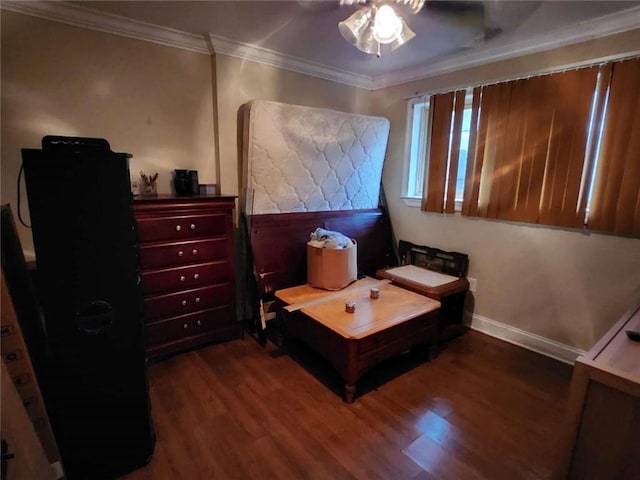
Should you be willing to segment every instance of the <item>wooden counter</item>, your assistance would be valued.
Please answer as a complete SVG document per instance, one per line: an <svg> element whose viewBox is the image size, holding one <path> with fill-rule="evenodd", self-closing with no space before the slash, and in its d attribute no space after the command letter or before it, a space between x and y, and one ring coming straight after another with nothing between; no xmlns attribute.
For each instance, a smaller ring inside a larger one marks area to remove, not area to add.
<svg viewBox="0 0 640 480"><path fill-rule="evenodd" d="M583 479L589 478L598 479L640 479L640 467L637 462L640 449L640 343L631 341L626 335L625 330L640 330L640 301L638 301L591 350L576 360L569 398L566 427L562 441L564 458L558 472L558 478Z"/></svg>

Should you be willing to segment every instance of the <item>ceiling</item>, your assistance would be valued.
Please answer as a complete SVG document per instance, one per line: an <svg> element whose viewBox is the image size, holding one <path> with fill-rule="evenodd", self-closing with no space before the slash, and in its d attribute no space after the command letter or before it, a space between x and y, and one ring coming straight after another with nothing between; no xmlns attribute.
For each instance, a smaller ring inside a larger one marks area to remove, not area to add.
<svg viewBox="0 0 640 480"><path fill-rule="evenodd" d="M214 51L217 44L225 44L225 53L256 48L257 56L279 56L297 64L304 64L354 77L385 84L400 83L437 71L439 67L456 64L463 65L492 58L511 56L584 40L597 36L640 27L640 1L587 1L493 0L448 3L435 10L428 0L422 10L414 15L405 6L400 6L401 12L410 28L415 31L417 37L394 51L383 48L381 58L361 52L344 40L338 31L337 23L351 15L359 6L340 5L338 0L291 0L287 1L89 1L63 2L69 5L172 29L202 37L211 35ZM465 14L456 9L465 2L477 13L479 4L484 10L484 16Z"/></svg>

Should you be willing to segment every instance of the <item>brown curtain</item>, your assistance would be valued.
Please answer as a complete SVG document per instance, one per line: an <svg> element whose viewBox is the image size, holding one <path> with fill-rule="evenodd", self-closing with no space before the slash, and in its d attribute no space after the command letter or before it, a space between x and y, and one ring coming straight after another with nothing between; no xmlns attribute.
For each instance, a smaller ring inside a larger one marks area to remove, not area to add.
<svg viewBox="0 0 640 480"><path fill-rule="evenodd" d="M454 213L455 209L455 204L457 181L458 168L460 151L460 145L465 104L466 90L461 90L456 92L454 106L454 117L451 138L451 150L449 158L448 171L448 177L447 188L445 198L445 213Z"/></svg>
<svg viewBox="0 0 640 480"><path fill-rule="evenodd" d="M447 213L453 213L455 205L456 181L458 166L459 149L466 90L455 92L450 92L432 96L430 102L432 115L431 120L430 142L428 150L427 165L422 205L422 210L430 212Z"/></svg>
<svg viewBox="0 0 640 480"><path fill-rule="evenodd" d="M487 137L478 127L479 113L479 108L482 90L479 86L473 89L472 112L470 127L469 144L468 148L463 201L462 208L462 214L469 216L478 216L478 198L483 156L477 153L481 150L483 151L484 145L478 145L478 140Z"/></svg>
<svg viewBox="0 0 640 480"><path fill-rule="evenodd" d="M588 229L624 234L640 235L640 59L636 59L614 63L612 69L608 102L594 189L588 220Z"/></svg>
<svg viewBox="0 0 640 480"><path fill-rule="evenodd" d="M470 149L474 154L468 166L467 185L463 207L463 215L572 227L582 226L585 211L580 211L579 202L589 120L593 94L596 84L598 67L584 69L485 86L473 97L479 96L479 120L476 125L474 144ZM474 135L472 123L472 140Z"/></svg>

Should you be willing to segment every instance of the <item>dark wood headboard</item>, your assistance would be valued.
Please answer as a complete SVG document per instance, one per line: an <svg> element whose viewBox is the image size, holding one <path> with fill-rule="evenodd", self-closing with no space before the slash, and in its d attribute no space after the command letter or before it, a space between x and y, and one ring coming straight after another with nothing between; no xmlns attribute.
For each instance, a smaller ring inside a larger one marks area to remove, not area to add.
<svg viewBox="0 0 640 480"><path fill-rule="evenodd" d="M376 209L270 214L244 216L249 238L253 267L259 297L265 299L271 297L276 290L306 283L307 279L306 245L312 232L318 227L340 232L356 240L358 245L358 274L374 276L376 271L381 268L398 265L398 261L394 248L394 241L389 218L382 208Z"/></svg>

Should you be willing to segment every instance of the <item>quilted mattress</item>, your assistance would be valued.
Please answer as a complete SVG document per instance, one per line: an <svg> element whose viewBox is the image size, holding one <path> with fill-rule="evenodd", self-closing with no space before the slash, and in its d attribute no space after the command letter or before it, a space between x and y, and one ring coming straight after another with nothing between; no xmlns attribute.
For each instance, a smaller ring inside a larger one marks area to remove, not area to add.
<svg viewBox="0 0 640 480"><path fill-rule="evenodd" d="M262 214L367 209L378 207L381 178L389 131L389 121L382 117L368 116L253 99L245 110L243 153L243 186L246 190L244 210L248 214Z"/></svg>

